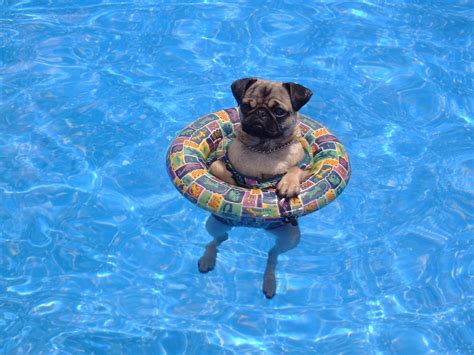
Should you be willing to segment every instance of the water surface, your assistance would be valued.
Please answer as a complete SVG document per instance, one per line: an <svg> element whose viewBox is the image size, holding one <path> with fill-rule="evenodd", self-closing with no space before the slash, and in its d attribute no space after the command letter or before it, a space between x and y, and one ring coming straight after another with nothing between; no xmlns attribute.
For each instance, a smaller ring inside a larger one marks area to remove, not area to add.
<svg viewBox="0 0 474 355"><path fill-rule="evenodd" d="M468 1L410 1L238 2L188 1L168 3L87 0L82 2L8 1L2 4L0 40L0 351L7 353L196 353L288 352L297 353L474 353L473 291L474 259L473 47L472 4ZM302 111L329 127L347 147L354 171L347 190L331 205L300 220L302 236L299 246L279 258L277 296L269 301L262 295L261 284L267 253L275 240L259 229L236 229L219 251L217 269L206 275L198 274L197 261L210 239L203 227L208 214L183 199L168 180L164 163L166 150L177 132L197 117L235 104L229 88L233 80L249 76L297 82L312 89L315 95Z"/></svg>

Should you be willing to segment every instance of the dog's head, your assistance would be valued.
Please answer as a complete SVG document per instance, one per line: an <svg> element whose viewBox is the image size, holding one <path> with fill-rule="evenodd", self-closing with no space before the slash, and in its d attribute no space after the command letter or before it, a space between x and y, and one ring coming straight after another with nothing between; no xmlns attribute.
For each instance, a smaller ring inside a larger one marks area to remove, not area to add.
<svg viewBox="0 0 474 355"><path fill-rule="evenodd" d="M254 78L245 78L235 81L231 86L232 92L240 108L240 117L242 130L248 134L263 139L275 139L289 135L296 127L298 115L298 110L308 102L312 95L310 90L301 85L293 83L286 83L276 82Z"/></svg>

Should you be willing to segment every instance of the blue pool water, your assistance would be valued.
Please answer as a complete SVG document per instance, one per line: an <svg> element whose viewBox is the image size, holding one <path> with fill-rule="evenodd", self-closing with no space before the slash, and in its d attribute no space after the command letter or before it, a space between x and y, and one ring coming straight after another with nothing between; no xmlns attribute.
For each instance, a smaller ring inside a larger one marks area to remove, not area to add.
<svg viewBox="0 0 474 355"><path fill-rule="evenodd" d="M1 98L0 107L0 353L167 353L171 354L248 353L474 353L474 276L473 7L471 1L300 1L221 2L207 1L26 1L0 1ZM300 220L302 239L297 247L281 256L277 270L277 296L267 301L261 291L262 276L273 237L258 229L237 228L220 248L216 270L204 275L197 271L197 261L210 239L204 227L207 214L184 199L169 182L164 163L167 147L179 130L200 115L235 105L229 86L233 80L248 76L298 82L312 89L315 95L302 111L330 128L348 148L354 173L348 187L334 203Z"/></svg>

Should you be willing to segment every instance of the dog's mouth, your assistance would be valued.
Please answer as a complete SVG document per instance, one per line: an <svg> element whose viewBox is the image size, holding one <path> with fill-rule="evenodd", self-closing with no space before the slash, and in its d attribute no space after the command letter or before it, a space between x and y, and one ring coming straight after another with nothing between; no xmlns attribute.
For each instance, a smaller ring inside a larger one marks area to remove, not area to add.
<svg viewBox="0 0 474 355"><path fill-rule="evenodd" d="M283 136L283 131L280 125L275 118L270 115L267 110L257 110L257 111L247 116L244 116L241 123L243 131L250 135L260 138L270 139L274 139Z"/></svg>
<svg viewBox="0 0 474 355"><path fill-rule="evenodd" d="M258 122L246 123L242 122L242 130L248 134L260 138L273 139L281 137L284 133L278 127L270 128L266 125L264 123Z"/></svg>

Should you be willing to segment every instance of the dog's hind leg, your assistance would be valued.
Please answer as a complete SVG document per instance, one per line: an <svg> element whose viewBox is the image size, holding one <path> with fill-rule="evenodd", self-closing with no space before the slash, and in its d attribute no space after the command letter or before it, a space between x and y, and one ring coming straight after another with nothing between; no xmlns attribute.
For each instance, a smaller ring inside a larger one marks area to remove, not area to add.
<svg viewBox="0 0 474 355"><path fill-rule="evenodd" d="M218 252L217 247L223 242L228 239L228 233L233 227L218 220L215 216L211 215L208 219L206 223L206 228L209 233L214 239L207 245L204 253L198 262L198 268L201 273L206 273L214 269L216 263L217 253Z"/></svg>
<svg viewBox="0 0 474 355"><path fill-rule="evenodd" d="M267 265L264 273L263 286L263 292L268 299L274 297L276 290L276 284L275 271L279 255L296 247L300 240L300 231L298 225L286 224L283 226L267 230L276 237L275 245L270 250L268 253Z"/></svg>

